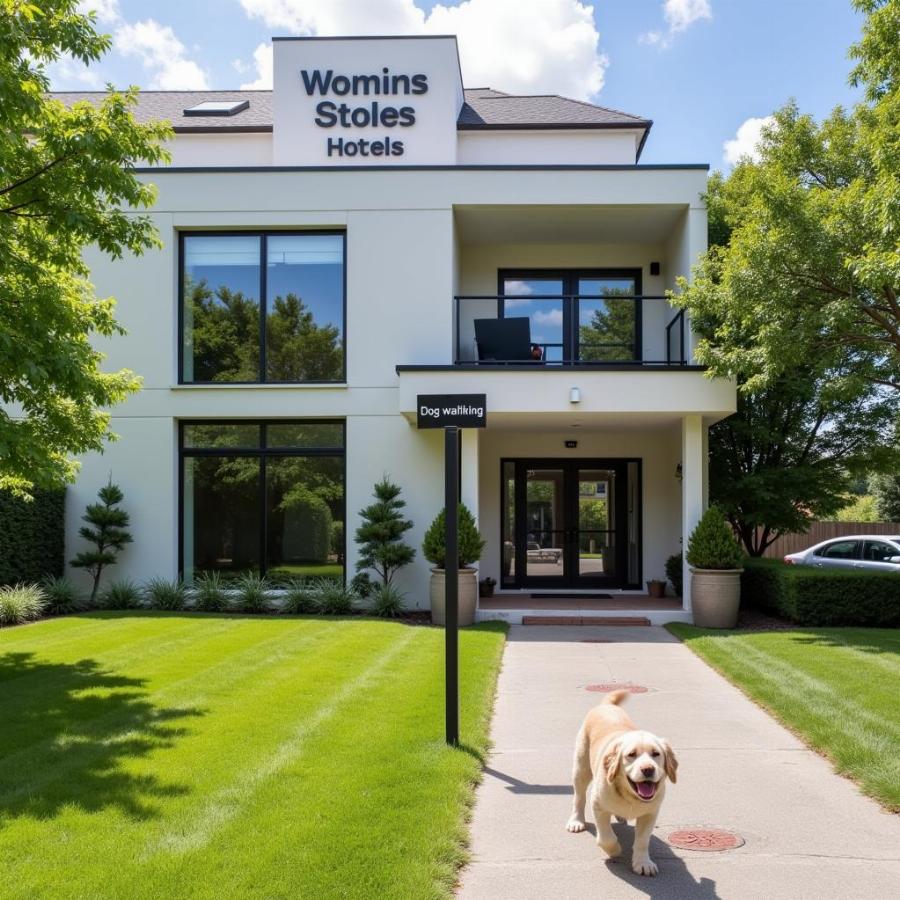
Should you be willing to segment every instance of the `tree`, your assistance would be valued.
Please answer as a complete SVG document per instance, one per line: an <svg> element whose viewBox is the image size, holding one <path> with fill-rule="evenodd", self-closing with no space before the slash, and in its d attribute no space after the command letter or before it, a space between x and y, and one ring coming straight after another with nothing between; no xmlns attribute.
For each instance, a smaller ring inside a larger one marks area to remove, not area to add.
<svg viewBox="0 0 900 900"><path fill-rule="evenodd" d="M398 570L412 561L415 556L415 550L403 541L402 536L413 527L413 522L403 518L402 511L407 503L400 498L401 488L389 480L386 474L374 487L376 502L359 511L363 523L355 531L355 539L359 547L359 558L356 565L358 571L373 569L381 579L384 585L389 585Z"/></svg>
<svg viewBox="0 0 900 900"><path fill-rule="evenodd" d="M838 107L819 125L791 103L775 113L773 126L764 129L758 162L745 157L722 186L732 236L726 247L712 247L699 264L692 284L680 281L681 295L673 299L696 319L717 318L716 327L700 339L696 356L717 375L741 376L745 392L772 384L781 375L813 358L826 363L845 380L900 390L900 101L900 43L896 38L900 15L900 0L854 0L855 7L867 14L862 40L850 50L858 62L850 80L865 87L865 100L850 113Z"/></svg>
<svg viewBox="0 0 900 900"><path fill-rule="evenodd" d="M900 471L893 471L873 475L870 479L870 489L874 498L875 507L878 519L890 522L900 522Z"/></svg>
<svg viewBox="0 0 900 900"><path fill-rule="evenodd" d="M48 96L47 65L66 55L88 64L110 49L110 36L96 33L93 14L79 14L77 0L44 0L39 4L15 0L0 1L0 325L0 402L8 408L0 411L0 486L26 495L34 485L53 486L73 481L78 467L71 455L101 450L110 437L108 407L121 401L140 384L130 371L100 372L103 355L91 346L90 337L122 334L114 316L114 300L96 298L81 251L91 244L115 258L159 246L158 236L149 218L134 211L151 206L155 197L154 187L137 179L135 165L165 162L169 156L159 143L172 135L165 123L137 124L132 113L138 91L110 92L98 107L82 101L68 107Z"/></svg>
<svg viewBox="0 0 900 900"><path fill-rule="evenodd" d="M119 554L133 539L127 529L130 523L129 513L118 507L124 496L120 488L110 481L98 491L99 503L89 504L82 519L88 524L79 529L80 536L94 545L94 549L80 552L70 561L73 567L86 569L93 578L93 583L90 599L91 604L95 603L102 573L105 568L116 563Z"/></svg>

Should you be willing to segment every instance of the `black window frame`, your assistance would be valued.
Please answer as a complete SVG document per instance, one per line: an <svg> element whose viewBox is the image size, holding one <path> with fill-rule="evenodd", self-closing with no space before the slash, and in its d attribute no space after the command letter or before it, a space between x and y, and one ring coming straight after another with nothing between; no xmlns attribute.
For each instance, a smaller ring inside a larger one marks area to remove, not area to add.
<svg viewBox="0 0 900 900"><path fill-rule="evenodd" d="M498 301L498 318L505 318L505 301L504 282L508 279L519 280L556 278L562 282L563 290L563 364L579 362L580 342L578 332L577 301L566 301L565 298L579 294L578 283L580 279L631 278L635 282L635 298L643 298L643 269L639 267L629 268L512 268L498 269L497 287ZM643 362L642 300L636 299L634 303L634 323L635 331L633 360L621 360L622 364Z"/></svg>
<svg viewBox="0 0 900 900"><path fill-rule="evenodd" d="M184 580L184 545L185 535L184 508L185 458L256 457L260 458L260 476L258 490L258 513L260 518L259 541L259 575L266 576L268 569L267 555L268 537L266 462L268 458L303 457L340 458L343 462L341 471L343 490L341 513L344 524L343 569L342 583L347 584L347 502L346 419L316 417L310 418L245 419L240 418L184 419L178 421L178 568L179 578ZM342 448L326 447L298 448L266 447L267 427L273 425L340 425ZM185 427L223 425L255 425L260 428L257 447L185 448Z"/></svg>
<svg viewBox="0 0 900 900"><path fill-rule="evenodd" d="M332 229L204 230L191 230L183 229L178 231L178 355L177 376L179 385L198 386L216 385L225 387L239 385L335 385L346 384L348 347L347 334L347 235L346 229ZM343 349L341 377L331 380L289 381L267 380L266 339L267 301L267 239L271 236L287 237L306 235L339 235L342 239L342 343ZM259 352L259 379L251 381L216 381L184 380L185 320L184 309L185 239L190 237L260 237L260 284L258 348Z"/></svg>

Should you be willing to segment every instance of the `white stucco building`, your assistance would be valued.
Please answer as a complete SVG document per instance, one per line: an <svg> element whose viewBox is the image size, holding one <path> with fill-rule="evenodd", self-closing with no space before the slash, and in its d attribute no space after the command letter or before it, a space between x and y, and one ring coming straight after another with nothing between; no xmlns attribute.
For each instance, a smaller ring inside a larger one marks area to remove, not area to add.
<svg viewBox="0 0 900 900"><path fill-rule="evenodd" d="M699 517L706 501L706 432L736 407L733 383L710 379L693 363L691 327L664 297L706 247L705 165L641 165L638 160L652 123L639 117L555 96L517 97L487 88L464 88L454 38L275 39L273 92L142 92L137 117L170 119L175 129L171 165L140 173L159 188L153 215L164 249L116 262L94 253L89 258L98 296L114 295L127 336L104 342L109 368L130 367L143 377L143 389L113 411L113 430L122 437L102 455L89 455L68 498L68 556L79 548L79 516L109 475L124 489L135 539L113 574L133 578L258 569L276 575L354 572L358 511L370 502L373 484L385 473L403 488L415 547L443 503L443 437L416 427L417 395L486 393L488 428L464 432L460 490L488 544L478 569L510 597L564 595L543 605L564 612L581 591L639 598ZM420 552L398 580L411 606L427 607L429 567ZM640 610L658 621L690 617L688 595L682 612ZM60 94L66 102L100 95Z"/></svg>

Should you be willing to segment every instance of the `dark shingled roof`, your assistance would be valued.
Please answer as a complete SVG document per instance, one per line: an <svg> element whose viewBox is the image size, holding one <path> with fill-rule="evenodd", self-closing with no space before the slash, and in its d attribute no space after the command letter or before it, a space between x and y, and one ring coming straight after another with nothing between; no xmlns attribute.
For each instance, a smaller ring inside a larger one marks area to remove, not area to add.
<svg viewBox="0 0 900 900"><path fill-rule="evenodd" d="M650 120L615 110L554 95L515 96L489 88L465 89L465 100L458 119L458 129L464 130L555 129L559 130L578 129L628 128L645 131L641 144L652 124ZM261 90L231 91L141 91L135 113L138 122L164 118L171 122L177 133L227 131L267 132L273 128L272 91ZM249 108L231 116L185 116L183 110L205 100L249 100ZM96 101L104 96L103 92L58 92L50 95L69 105L80 100Z"/></svg>

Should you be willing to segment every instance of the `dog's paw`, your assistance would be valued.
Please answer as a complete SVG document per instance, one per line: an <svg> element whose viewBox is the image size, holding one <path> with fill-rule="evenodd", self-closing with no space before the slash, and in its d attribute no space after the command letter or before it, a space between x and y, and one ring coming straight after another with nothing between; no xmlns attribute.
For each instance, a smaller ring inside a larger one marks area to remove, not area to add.
<svg viewBox="0 0 900 900"><path fill-rule="evenodd" d="M598 838L598 846L606 853L608 857L613 858L618 857L622 851L620 844L617 840L605 843Z"/></svg>
<svg viewBox="0 0 900 900"><path fill-rule="evenodd" d="M575 817L571 817L566 824L566 830L571 833L579 833L585 831L585 822Z"/></svg>
<svg viewBox="0 0 900 900"><path fill-rule="evenodd" d="M648 857L641 859L634 859L632 863L632 869L635 874L646 876L656 876L658 873L658 866Z"/></svg>

